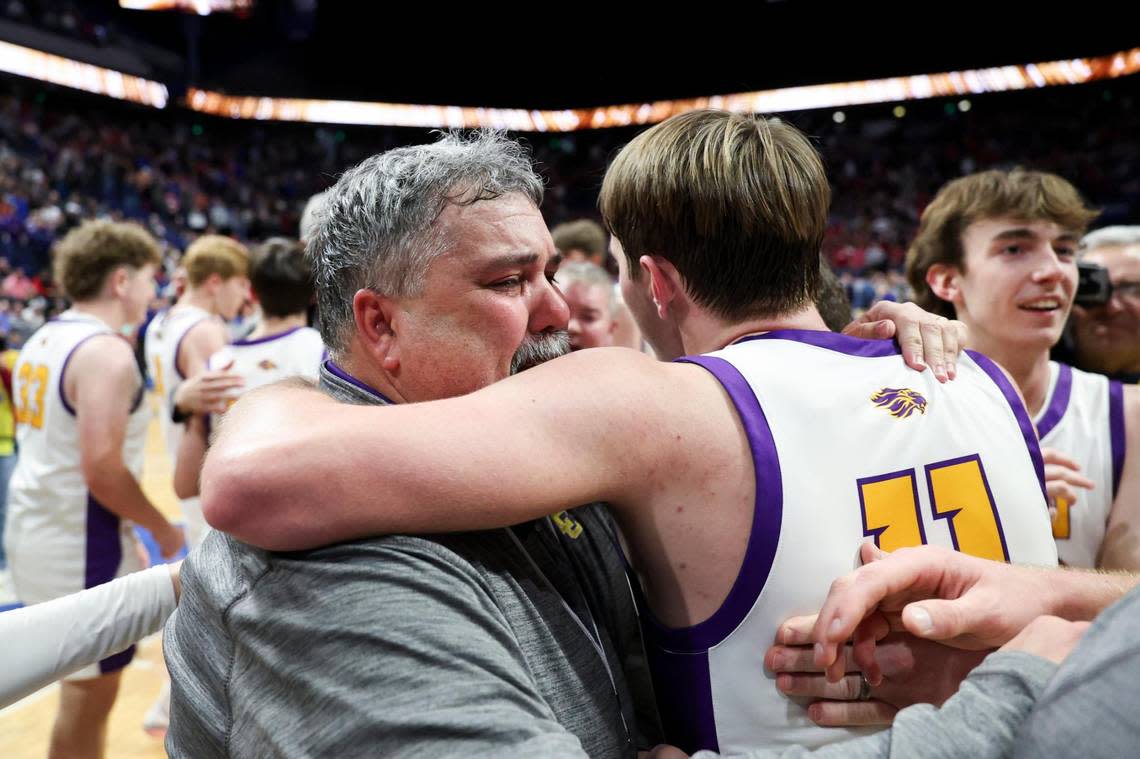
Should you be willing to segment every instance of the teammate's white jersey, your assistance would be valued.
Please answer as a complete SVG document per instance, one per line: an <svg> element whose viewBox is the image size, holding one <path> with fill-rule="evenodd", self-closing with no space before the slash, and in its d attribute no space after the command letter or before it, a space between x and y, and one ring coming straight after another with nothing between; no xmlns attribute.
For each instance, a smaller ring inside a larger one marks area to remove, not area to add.
<svg viewBox="0 0 1140 759"><path fill-rule="evenodd" d="M1050 362L1050 384L1046 402L1035 420L1042 446L1055 449L1076 460L1081 468L1081 473L1095 483L1095 490L1079 490L1077 503L1071 505L1060 498L1057 503L1052 526L1060 560L1068 565L1090 568L1095 567L1121 475L1125 453L1125 429L1122 385L1101 375L1084 372L1056 362Z"/></svg>
<svg viewBox="0 0 1140 759"><path fill-rule="evenodd" d="M214 318L209 312L195 306L176 305L157 314L147 327L144 340L145 363L153 381L154 389L161 400L160 423L172 471L176 465L178 451L184 431L184 425L172 422L173 401L175 392L185 379L178 367L177 360L182 342L189 330L204 320ZM199 498L192 498L179 501L186 524L187 537L190 547L198 546L208 532L208 526L202 516Z"/></svg>
<svg viewBox="0 0 1140 759"><path fill-rule="evenodd" d="M302 377L317 383L321 364L328 354L318 331L308 327L297 327L281 333L251 340L238 340L209 357L208 365L212 370L232 365L229 371L243 377L245 383L234 396L235 401L240 394L289 377Z"/></svg>
<svg viewBox="0 0 1140 759"><path fill-rule="evenodd" d="M90 494L82 473L77 414L64 395L64 374L76 349L93 336L116 333L100 319L71 309L39 329L29 338L17 360L13 372L13 392L17 409L17 437L20 458L10 481L5 541L17 595L24 604L37 603L95 586L141 568L129 522L121 520ZM142 403L143 383L142 374L124 439L123 460L136 479L141 472L150 410ZM129 651L87 671L79 672L77 677L88 677L117 668L130 660Z"/></svg>
<svg viewBox="0 0 1140 759"><path fill-rule="evenodd" d="M153 380L155 391L162 401L160 421L172 466L176 463L178 447L184 428L182 424L175 424L171 418L174 394L185 379L178 367L177 359L182 342L189 330L202 321L213 318L207 311L194 306L176 305L157 314L147 327L144 342L146 366Z"/></svg>
<svg viewBox="0 0 1140 759"><path fill-rule="evenodd" d="M725 602L707 621L682 629L664 627L649 613L642 613L647 649L667 741L689 751L704 747L732 754L756 747L796 744L816 746L867 732L814 726L802 705L781 694L762 663L780 621L819 610L832 581L857 566L859 545L870 536L885 550L930 542L989 558L1040 565L1057 564L1046 504L1041 454L1028 414L1008 379L990 360L977 354L960 357L957 379L943 386L927 371L919 374L905 367L894 342L861 340L832 333L788 330L747 337L719 352L683 359L703 366L716 376L731 397L747 434L755 463L756 503L744 564Z"/></svg>

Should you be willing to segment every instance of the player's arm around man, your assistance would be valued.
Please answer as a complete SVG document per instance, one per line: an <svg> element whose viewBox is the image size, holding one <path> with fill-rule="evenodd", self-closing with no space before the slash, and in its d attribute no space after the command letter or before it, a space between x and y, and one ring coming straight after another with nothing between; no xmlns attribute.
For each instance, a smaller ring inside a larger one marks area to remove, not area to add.
<svg viewBox="0 0 1140 759"><path fill-rule="evenodd" d="M278 386L247 394L227 414L233 422L222 427L202 471L203 509L210 524L255 545L272 549L310 548L354 536L420 530L446 530L450 521L432 528L426 512L413 508L408 517L388 512L391 522L368 512L375 491L351 476L344 454L368 463L361 472L370 479L376 451L357 447L367 444L369 424L315 390ZM687 409L665 402L671 375L678 370L712 399L724 400L723 389L705 372L689 365L657 364L642 354L618 348L578 356L582 382L532 380L520 393L529 392L534 403L551 395L550 387L568 387L591 411L580 415L575 424L591 427L607 454L585 447L568 435L551 435L585 470L578 474L580 490L598 491L597 474L616 475L618 488L642 482L647 470L632 459L640 455L654 472L664 471L648 448L660 444L670 413L686 415ZM956 358L968 338L963 324L926 313L914 305L881 302L849 326L844 333L862 338L896 338L908 365L922 372L927 366L939 368L939 376L954 378ZM491 508L459 512L448 508L447 520L462 519L462 528L475 529L515 523L583 502L546 492L541 506L520 497L521 517ZM322 513L319 523L312 519L311 498L326 498L328 485L346 488L340 495L364 499L339 514ZM630 373L630 379L644 374L658 384L655 392L632 391L612 379L598 379L612 365ZM486 430L502 428L495 406L516 403L508 389L502 399L486 398L487 427L473 431L480 441L472 450L483 448ZM677 421L674 456L684 452L687 432L703 420L699 412ZM510 475L525 474L531 483L544 480L543 465L518 466ZM374 433L385 438L385 445L401 445L398 425ZM438 408L439 438L451 436L447 408ZM288 463L301 449L310 464L303 473ZM521 394L514 412L526 415L529 404ZM524 440L525 457L519 461L535 461ZM625 403L610 401L624 392ZM729 428L735 430L738 424L733 416ZM576 402L560 393L568 405ZM548 429L560 427L550 419ZM388 484L381 476L373 482Z"/></svg>

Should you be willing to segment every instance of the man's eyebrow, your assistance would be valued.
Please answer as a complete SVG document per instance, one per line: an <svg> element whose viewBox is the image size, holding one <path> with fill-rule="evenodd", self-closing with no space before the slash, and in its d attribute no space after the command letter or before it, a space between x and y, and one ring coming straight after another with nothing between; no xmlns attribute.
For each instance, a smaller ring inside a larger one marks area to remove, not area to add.
<svg viewBox="0 0 1140 759"><path fill-rule="evenodd" d="M512 253L494 257L479 266L480 271L492 271L515 266L527 266L532 265L538 262L540 258L539 254L535 253Z"/></svg>

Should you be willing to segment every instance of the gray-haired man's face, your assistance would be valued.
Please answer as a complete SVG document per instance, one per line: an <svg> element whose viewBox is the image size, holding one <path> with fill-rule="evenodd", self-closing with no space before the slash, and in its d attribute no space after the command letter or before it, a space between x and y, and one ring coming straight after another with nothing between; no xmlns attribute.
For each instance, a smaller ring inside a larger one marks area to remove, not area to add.
<svg viewBox="0 0 1140 759"><path fill-rule="evenodd" d="M566 351L569 345L564 333L568 318L566 302L551 281L557 253L540 212L529 200L516 194L463 206L447 206L436 223L446 225L452 248L429 264L422 295L397 299L390 319L400 366L400 381L409 400L428 400L471 392Z"/></svg>

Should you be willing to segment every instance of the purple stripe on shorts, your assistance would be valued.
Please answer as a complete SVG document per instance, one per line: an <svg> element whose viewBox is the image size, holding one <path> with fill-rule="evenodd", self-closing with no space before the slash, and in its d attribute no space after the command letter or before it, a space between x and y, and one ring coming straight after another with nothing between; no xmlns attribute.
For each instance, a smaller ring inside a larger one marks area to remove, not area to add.
<svg viewBox="0 0 1140 759"><path fill-rule="evenodd" d="M342 369L331 359L324 362L324 366L330 373L388 404L393 404L393 402L377 390L359 380Z"/></svg>
<svg viewBox="0 0 1140 759"><path fill-rule="evenodd" d="M983 354L970 350L964 351L997 385L1005 397L1021 429L1034 469L1037 474L1043 498L1047 504L1048 497L1045 485L1044 465L1037 432L1018 393L1005 373L989 358Z"/></svg>
<svg viewBox="0 0 1140 759"><path fill-rule="evenodd" d="M89 492L87 500L85 574L84 588L91 588L111 581L117 576L122 562L122 542L120 532L120 518L105 508ZM101 674L108 674L124 668L133 658L136 649L133 645L127 649L100 661L99 666Z"/></svg>
<svg viewBox="0 0 1140 759"><path fill-rule="evenodd" d="M1065 364L1058 364L1059 370L1057 380L1049 403L1037 426L1037 431L1039 438L1043 439L1053 430L1063 417L1067 409L1070 400L1072 384L1072 368Z"/></svg>
<svg viewBox="0 0 1140 759"><path fill-rule="evenodd" d="M1124 414L1123 385L1120 381L1109 380L1109 418L1112 462L1113 480L1113 497L1115 498L1120 482L1126 453L1125 420Z"/></svg>
<svg viewBox="0 0 1140 759"><path fill-rule="evenodd" d="M663 625L651 614L647 614L650 629L657 644L668 650L692 653L704 651L724 640L747 616L764 587L772 566L780 534L783 500L780 468L776 448L765 416L751 388L735 366L721 358L710 356L683 357L677 361L700 365L714 375L728 393L733 402L748 438L752 453L755 472L756 496L751 532L742 565L731 590L720 608L708 620L686 628L670 628Z"/></svg>
<svg viewBox="0 0 1140 759"><path fill-rule="evenodd" d="M84 588L91 588L108 582L116 577L122 561L122 544L120 534L120 518L108 510L89 493L87 500L86 531L85 580Z"/></svg>
<svg viewBox="0 0 1140 759"><path fill-rule="evenodd" d="M231 344L234 346L246 346L262 344L284 338L303 328L298 326L279 333L255 339L236 340Z"/></svg>
<svg viewBox="0 0 1140 759"><path fill-rule="evenodd" d="M120 670L124 668L132 661L136 651L136 646L133 644L125 650L99 661L100 673L106 675Z"/></svg>
<svg viewBox="0 0 1140 759"><path fill-rule="evenodd" d="M777 330L761 334L745 336L733 342L735 344L757 340L789 340L827 349L854 356L867 357L879 357L901 355L901 350L894 340L869 340L821 330Z"/></svg>

